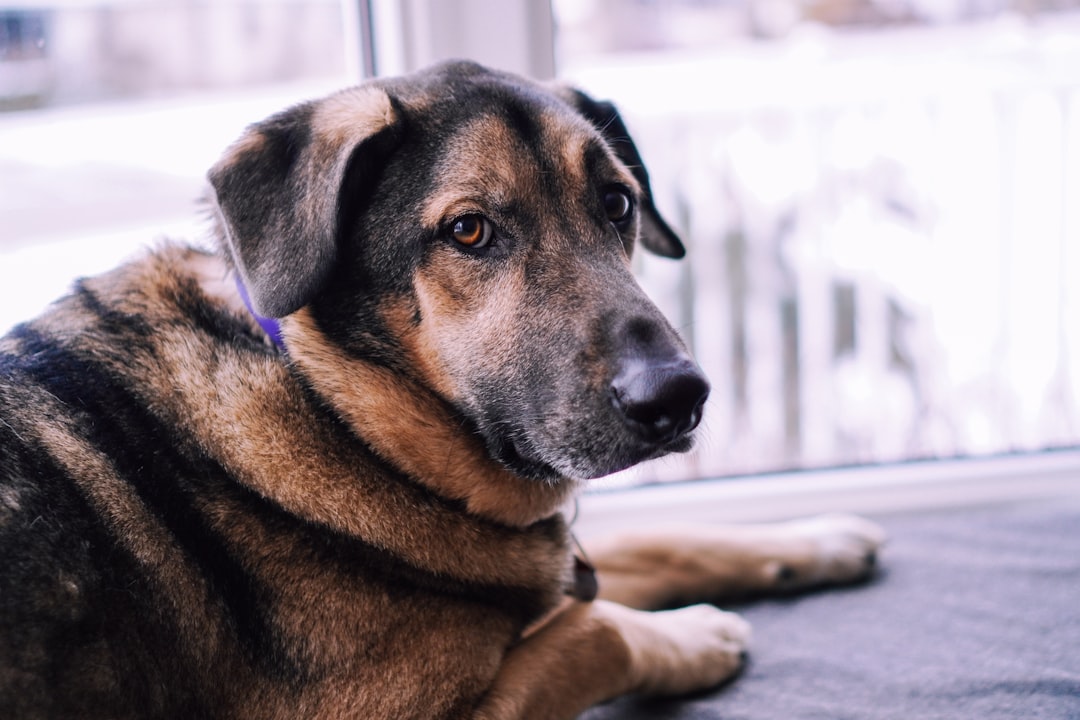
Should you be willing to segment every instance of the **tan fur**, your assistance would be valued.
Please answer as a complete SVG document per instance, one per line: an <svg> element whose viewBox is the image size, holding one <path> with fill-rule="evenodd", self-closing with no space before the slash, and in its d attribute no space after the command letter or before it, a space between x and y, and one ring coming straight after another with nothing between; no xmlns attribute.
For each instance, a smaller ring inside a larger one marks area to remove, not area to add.
<svg viewBox="0 0 1080 720"><path fill-rule="evenodd" d="M206 633L208 628L218 628L219 620L213 613L205 612L205 594L207 589L201 576L184 558L167 532L157 524L128 486L120 480L110 461L71 429L62 418L68 417L54 398L36 393L26 397L27 403L36 407L43 417L56 418L42 422L27 423L19 428L26 438L35 440L60 462L98 512L117 530L121 544L160 584L162 594L185 621L192 632ZM71 582L64 584L70 594L69 603L78 609L81 590L76 583ZM206 647L203 661L208 663L215 648Z"/></svg>
<svg viewBox="0 0 1080 720"><path fill-rule="evenodd" d="M867 559L885 539L879 528L861 519L841 514L791 522L766 525L734 526L707 526L661 529L599 539L589 543L590 556L604 579L601 596L631 607L645 609L663 607L675 603L699 602L718 597L732 597L813 587L821 584L850 582L868 571Z"/></svg>
<svg viewBox="0 0 1080 720"><path fill-rule="evenodd" d="M584 159L586 149L589 145L587 125L583 119L569 118L562 114L548 111L542 118L544 126L549 135L549 144L561 154L560 170L564 178L564 182L568 189L585 188L589 181L584 172L585 164ZM632 193L639 195L644 191L638 182L622 163L617 160L609 148L604 147L603 151L613 172L613 181L623 185L630 189Z"/></svg>
<svg viewBox="0 0 1080 720"><path fill-rule="evenodd" d="M299 311L284 324L286 338L295 349L292 359L318 381L318 389L384 457L393 458L411 475L426 479L441 495L464 501L471 512L513 526L524 527L553 514L566 502L574 491L573 484L545 485L519 478L491 459L477 440L461 432L447 409L420 387L384 368L357 363L324 338L305 311ZM380 388L377 392L355 393L357 387Z"/></svg>
<svg viewBox="0 0 1080 720"><path fill-rule="evenodd" d="M385 482L359 459L302 430L315 423L299 388L283 365L269 357L257 368L220 353L213 368L192 362L193 358L214 357L208 352L192 353L191 337L179 327L172 331L162 328L156 339L156 367L144 377L158 392L162 408L177 424L204 439L227 468L261 494L272 497L290 512L358 537L364 537L418 565L465 579L529 586L545 578L559 580L565 571L564 559L555 555L547 565L535 563L552 552L547 542L530 535L512 535L496 548L459 514L416 497L410 502L407 494ZM523 527L555 513L571 490L526 483L490 460L475 443L464 442L447 413L400 379L384 377L389 372L347 360L313 328L305 328L307 314L300 312L287 323L291 337L307 332L293 361L325 372L313 376L331 379L323 389L360 431L393 418L400 424L369 436L386 457L414 459L415 467L404 468L419 477L440 479L437 489L445 497L465 500L476 515ZM175 249L149 268L146 286L168 296L178 283L207 277L206 259L194 254L181 258ZM193 275L174 278L172 272L197 257ZM356 387L378 387L371 374L387 389L385 393L355 393ZM138 373L142 358L125 353L122 361ZM448 544L460 549L454 553L432 552ZM410 516L408 533L394 518ZM173 392L177 378L186 387L183 396ZM130 299L133 309L151 299ZM507 551L522 562L505 562ZM436 451L441 436L446 454Z"/></svg>
<svg viewBox="0 0 1080 720"><path fill-rule="evenodd" d="M188 573L167 536L147 516L144 508L128 487L117 480L117 475L109 460L73 433L61 421L51 421L26 427L27 437L36 437L49 452L59 460L88 496L98 510L120 529L126 544L141 563L155 567L165 581L179 588L198 586L198 577ZM49 398L34 399L46 414L51 411Z"/></svg>
<svg viewBox="0 0 1080 720"><path fill-rule="evenodd" d="M231 271L219 257L199 254L193 254L186 258L192 277L204 294L215 303L226 307L253 330L257 331L258 325L254 318L247 310L237 291L236 285Z"/></svg>
<svg viewBox="0 0 1080 720"><path fill-rule="evenodd" d="M567 541L558 524L542 531L495 532L488 519L524 526L553 514L564 491L527 484L484 459L482 450L462 441L447 416L442 427L427 421L424 445L404 450L393 442L380 448L396 459L405 450L425 459L440 432L454 449L448 477L431 488L442 497L464 499L477 514L464 514L380 474L368 461L303 429L318 423L287 368L269 354L258 365L226 351L195 346L180 317L163 313L169 299L198 286L214 294L229 292L220 282L224 266L197 253L168 246L110 276L85 281L89 289L126 312L149 312L158 320L151 347L92 348L150 392L149 402L185 435L198 439L235 477L292 514L371 542L409 563L453 580L534 589L542 594L567 583ZM520 630L511 619L475 602L440 601L434 606L426 596L389 598L382 589L341 573L302 547L271 533L242 507L217 500L202 509L255 577L275 587L274 624L309 670L323 679L298 688L268 687L237 658L233 676L219 680L236 698L229 716L239 718L352 717L351 707L364 706L376 717L419 717L448 714L453 697L479 697L500 665L503 652ZM103 457L62 424L35 422L16 430L40 441L79 482L101 514L110 520L188 625L191 638L226 636L200 577ZM435 411L419 396L405 392L380 398L372 411L414 419ZM368 666L356 652L355 637L376 644L382 662ZM229 648L200 645L206 667L215 667ZM86 313L75 304L58 308L43 325ZM388 671L396 677L395 692L372 694ZM358 396L346 387L340 396L346 412ZM503 517L525 499L526 512ZM303 330L303 317L294 318L293 337ZM35 397L34 404L50 416L49 403ZM435 463L420 470L438 477Z"/></svg>
<svg viewBox="0 0 1080 720"><path fill-rule="evenodd" d="M507 655L497 680L474 717L480 720L565 720L606 699L632 692L654 695L673 695L716 684L738 671L750 627L738 617L709 606L694 606L672 611L647 613L600 600L590 604L575 603Z"/></svg>
<svg viewBox="0 0 1080 720"><path fill-rule="evenodd" d="M315 129L327 145L337 148L351 147L360 128L365 134L371 134L394 123L396 118L390 100L385 91L370 85L366 85L344 90L321 101L316 107L312 122Z"/></svg>
<svg viewBox="0 0 1080 720"><path fill-rule="evenodd" d="M242 156L247 153L258 153L266 146L267 140L265 136L260 133L248 131L244 133L231 144L221 158L218 160L217 165L222 166L230 164L234 160Z"/></svg>
<svg viewBox="0 0 1080 720"><path fill-rule="evenodd" d="M433 377L441 380L439 389L449 397L460 400L462 396L454 382L436 363L438 358L451 367L466 367L482 363L500 363L515 351L515 334L511 328L499 333L498 346L488 342L493 327L498 327L498 318L507 317L524 301L524 269L516 268L492 278L480 277L475 273L447 264L434 263L418 272L414 282L422 320L415 332L405 336L407 340L414 338L417 354L427 377Z"/></svg>
<svg viewBox="0 0 1080 720"><path fill-rule="evenodd" d="M421 217L423 224L430 228L436 228L453 218L468 213L487 213L489 208L500 208L512 201L537 195L534 184L538 170L526 151L504 122L492 116L480 116L464 127L451 141L438 170L440 179L439 190L426 201Z"/></svg>

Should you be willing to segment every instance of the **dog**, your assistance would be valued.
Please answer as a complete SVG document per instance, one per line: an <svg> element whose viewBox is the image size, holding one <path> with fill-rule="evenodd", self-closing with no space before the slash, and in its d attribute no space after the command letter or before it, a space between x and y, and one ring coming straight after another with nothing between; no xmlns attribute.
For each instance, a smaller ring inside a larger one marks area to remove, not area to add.
<svg viewBox="0 0 1080 720"><path fill-rule="evenodd" d="M740 671L750 639L745 621L705 603L722 597L858 581L871 574L883 534L869 521L843 515L763 526L676 529L597 542L578 560L564 511L583 482L690 446L710 387L674 330L636 284L628 261L636 246L676 259L685 249L654 207L646 168L615 107L574 90L455 61L400 78L379 79L288 109L250 127L208 173L215 251L166 241L112 272L78 281L69 295L0 340L0 711L4 718L573 718L591 705L625 693L678 694L714 687Z"/></svg>

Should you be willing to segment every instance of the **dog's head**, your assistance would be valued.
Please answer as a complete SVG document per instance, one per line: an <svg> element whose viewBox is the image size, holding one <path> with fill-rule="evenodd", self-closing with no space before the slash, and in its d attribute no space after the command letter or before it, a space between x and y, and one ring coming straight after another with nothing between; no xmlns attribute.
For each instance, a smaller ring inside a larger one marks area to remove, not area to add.
<svg viewBox="0 0 1080 720"><path fill-rule="evenodd" d="M358 362L384 365L422 385L454 409L465 425L481 436L490 454L520 475L547 480L598 477L666 453L687 450L709 388L675 332L633 279L629 259L636 243L667 257L682 257L683 247L654 209L645 168L615 109L570 89L545 86L466 63L450 63L402 78L375 81L286 111L251 127L210 173L227 248L259 314L281 318L304 308L325 338Z"/></svg>

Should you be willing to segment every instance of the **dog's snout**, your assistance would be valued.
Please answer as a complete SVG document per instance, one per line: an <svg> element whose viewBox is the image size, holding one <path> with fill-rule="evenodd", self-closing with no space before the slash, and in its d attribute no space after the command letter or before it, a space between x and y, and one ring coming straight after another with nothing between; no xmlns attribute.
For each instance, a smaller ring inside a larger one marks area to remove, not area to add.
<svg viewBox="0 0 1080 720"><path fill-rule="evenodd" d="M687 357L661 363L637 360L625 363L612 382L611 391L613 404L627 425L643 440L651 444L664 445L673 442L693 430L700 422L704 405L709 393L709 384L694 364Z"/></svg>

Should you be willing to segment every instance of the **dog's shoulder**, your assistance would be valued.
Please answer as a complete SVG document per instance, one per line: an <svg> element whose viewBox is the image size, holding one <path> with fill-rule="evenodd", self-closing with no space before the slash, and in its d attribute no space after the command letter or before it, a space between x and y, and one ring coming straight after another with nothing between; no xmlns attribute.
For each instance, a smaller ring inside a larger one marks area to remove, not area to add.
<svg viewBox="0 0 1080 720"><path fill-rule="evenodd" d="M231 276L225 263L216 254L174 241L164 241L143 250L131 259L112 270L76 280L66 295L57 300L41 315L17 326L0 340L0 363L9 373L13 367L35 360L49 362L54 356L45 350L60 347L103 358L117 351L118 346L128 347L171 327L187 333L208 334L230 342L261 341L257 328L246 314L233 286L229 287Z"/></svg>
<svg viewBox="0 0 1080 720"><path fill-rule="evenodd" d="M36 318L15 327L0 342L0 556L0 717L28 717L50 706L57 717L126 717L134 707L154 708L161 699L130 697L116 668L140 666L147 658L136 657L172 642L149 606L154 584L166 578L147 571L148 566L168 562L171 539L151 527L147 493L132 492L126 480L144 479L146 487L183 458L175 447L189 441L162 419L168 387L178 390L177 366L204 373L218 346L255 356L273 353L245 318L216 296L214 278L225 280L224 266L208 253L166 242L109 272L77 281L69 293ZM49 687L53 679L64 675L67 689L59 696Z"/></svg>

